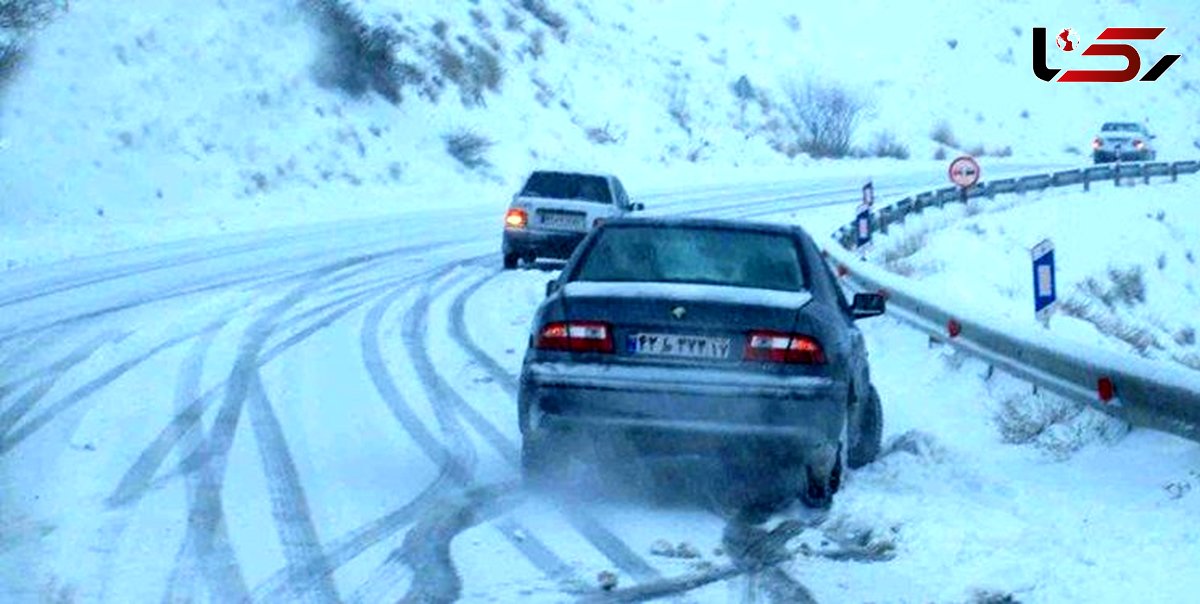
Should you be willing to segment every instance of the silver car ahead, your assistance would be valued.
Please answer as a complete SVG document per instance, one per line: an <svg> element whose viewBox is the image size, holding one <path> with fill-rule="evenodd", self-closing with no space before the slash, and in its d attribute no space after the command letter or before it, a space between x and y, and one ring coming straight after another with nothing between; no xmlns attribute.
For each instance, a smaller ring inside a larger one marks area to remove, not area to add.
<svg viewBox="0 0 1200 604"><path fill-rule="evenodd" d="M592 227L606 220L619 217L633 211L644 209L643 204L632 202L620 180L611 175L541 170L533 172L513 199L506 214L502 248L504 268L514 269L521 258L530 264L540 257L567 259Z"/></svg>
<svg viewBox="0 0 1200 604"><path fill-rule="evenodd" d="M547 296L535 315L520 382L519 407L523 469L528 480L546 484L563 479L569 455L632 450L639 456L682 455L714 456L743 474L782 467L806 504L827 506L841 481L844 464L855 468L874 460L880 446L883 409L870 381L865 344L854 320L884 313L884 299L879 294L858 294L850 305L812 240L800 227L700 219L625 219L605 222L586 238L558 278L547 285Z"/></svg>
<svg viewBox="0 0 1200 604"><path fill-rule="evenodd" d="M1103 124L1100 133L1094 138L1092 143L1094 164L1118 161L1154 161L1156 157L1155 145L1151 142L1157 137L1149 133L1144 125L1134 122L1109 122Z"/></svg>

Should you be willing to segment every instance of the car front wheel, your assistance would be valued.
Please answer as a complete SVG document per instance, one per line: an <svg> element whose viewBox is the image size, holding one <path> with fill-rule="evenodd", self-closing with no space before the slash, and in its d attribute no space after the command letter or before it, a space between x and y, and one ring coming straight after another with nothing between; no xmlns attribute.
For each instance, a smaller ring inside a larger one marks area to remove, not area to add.
<svg viewBox="0 0 1200 604"><path fill-rule="evenodd" d="M868 399L860 414L855 431L851 438L850 447L847 456L847 465L852 469L857 469L874 461L878 456L881 448L883 420L883 412L880 398L875 387L870 385Z"/></svg>
<svg viewBox="0 0 1200 604"><path fill-rule="evenodd" d="M518 254L512 253L505 253L503 256L503 263L504 269L510 270L516 268L519 258Z"/></svg>

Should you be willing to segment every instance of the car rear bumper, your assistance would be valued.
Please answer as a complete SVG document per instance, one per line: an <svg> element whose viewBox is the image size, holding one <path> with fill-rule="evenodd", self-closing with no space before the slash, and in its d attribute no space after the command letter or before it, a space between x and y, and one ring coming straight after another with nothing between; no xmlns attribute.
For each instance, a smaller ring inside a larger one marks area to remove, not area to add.
<svg viewBox="0 0 1200 604"><path fill-rule="evenodd" d="M827 377L773 375L724 370L585 364L540 363L528 365L522 375L522 407L529 419L524 429L586 439L623 436L646 452L679 453L709 453L731 447L767 445L800 453L811 450L828 450L839 442L848 390L844 384Z"/></svg>
<svg viewBox="0 0 1200 604"><path fill-rule="evenodd" d="M1150 156L1150 151L1122 151L1119 155L1120 161L1146 161ZM1111 151L1094 151L1093 154L1094 161L1098 163L1110 162L1114 162L1118 160L1118 154Z"/></svg>
<svg viewBox="0 0 1200 604"><path fill-rule="evenodd" d="M559 231L548 231L525 228L527 229L505 229L503 240L503 250L505 254L514 253L520 255L532 255L564 259L570 257L574 250L587 234L586 232Z"/></svg>

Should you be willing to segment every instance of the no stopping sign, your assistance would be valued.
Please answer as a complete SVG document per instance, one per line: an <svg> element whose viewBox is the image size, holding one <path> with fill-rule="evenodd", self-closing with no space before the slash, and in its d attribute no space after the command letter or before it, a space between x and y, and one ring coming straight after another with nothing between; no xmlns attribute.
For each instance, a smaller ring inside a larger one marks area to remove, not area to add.
<svg viewBox="0 0 1200 604"><path fill-rule="evenodd" d="M956 185L963 188L967 188L972 186L977 183L980 177L980 168L975 159L969 156L960 156L951 162L949 169L949 179Z"/></svg>

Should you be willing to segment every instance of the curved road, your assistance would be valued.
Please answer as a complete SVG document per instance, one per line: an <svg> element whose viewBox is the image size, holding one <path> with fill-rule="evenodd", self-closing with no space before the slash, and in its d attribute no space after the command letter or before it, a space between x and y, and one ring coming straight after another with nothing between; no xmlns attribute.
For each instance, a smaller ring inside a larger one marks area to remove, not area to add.
<svg viewBox="0 0 1200 604"><path fill-rule="evenodd" d="M597 501L584 491L550 496L525 493L519 486L515 380L530 315L550 274L538 270L500 271L498 205L490 211L413 213L392 221L359 222L176 244L7 274L0 288L0 509L6 523L0 538L0 599L104 601L364 601L540 600L639 601L658 597L813 602L809 589L776 565L788 556L782 544L822 518L799 515L769 530L707 502ZM820 238L849 217L862 182L849 178L681 191L642 197L653 212L800 221ZM879 198L941 184L939 173L876 180ZM650 553L663 540L698 550L695 558ZM619 583L610 593L598 589L597 573L612 573ZM876 559L848 544L830 557Z"/></svg>

